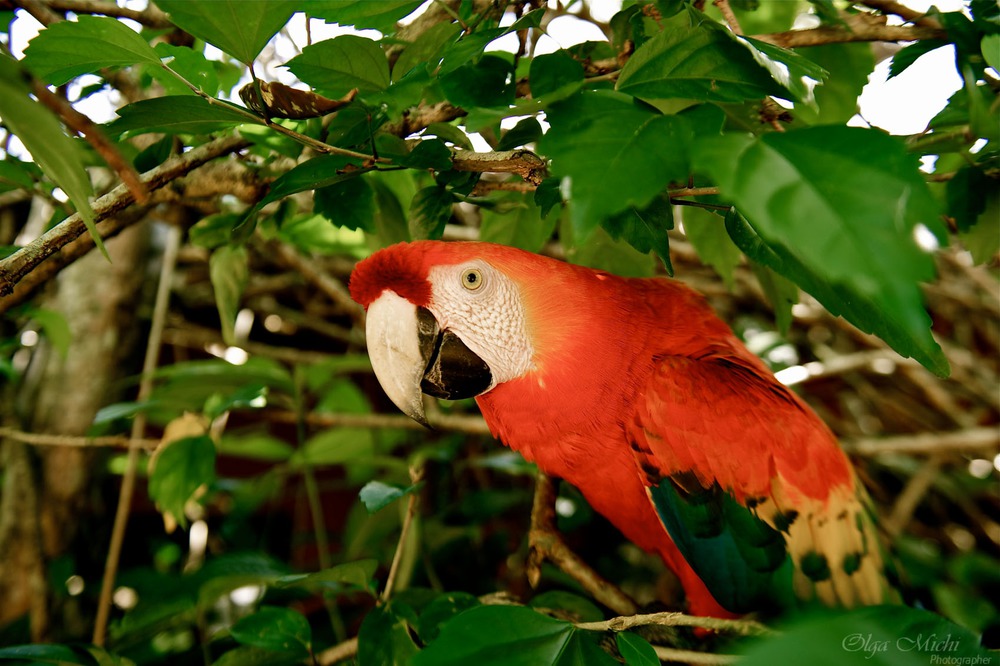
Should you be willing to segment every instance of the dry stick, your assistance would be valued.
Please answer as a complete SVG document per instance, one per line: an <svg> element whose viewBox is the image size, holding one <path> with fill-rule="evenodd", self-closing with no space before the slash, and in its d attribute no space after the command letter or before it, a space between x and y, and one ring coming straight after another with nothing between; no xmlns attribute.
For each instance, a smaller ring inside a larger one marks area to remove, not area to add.
<svg viewBox="0 0 1000 666"><path fill-rule="evenodd" d="M735 655L718 654L706 653L680 649L670 648L659 646L653 646L655 652L657 657L660 661L693 664L702 664L712 666L725 666L736 663L739 657Z"/></svg>
<svg viewBox="0 0 1000 666"><path fill-rule="evenodd" d="M155 28L169 28L173 25L165 14L151 3L145 10L135 10L120 6L114 3L100 0L47 0L44 4L53 9L65 12L70 11L76 14L96 14L133 20L148 27Z"/></svg>
<svg viewBox="0 0 1000 666"><path fill-rule="evenodd" d="M52 446L78 448L95 447L104 447L127 448L131 447L142 448L149 450L155 448L160 441L156 439L133 439L123 436L108 436L92 437L38 433L30 433L7 427L0 427L0 436L34 446Z"/></svg>
<svg viewBox="0 0 1000 666"><path fill-rule="evenodd" d="M92 641L97 646L104 645L115 579L134 491L140 447L133 445L129 449L126 469L123 477L100 594ZM147 345L137 399L140 402L147 400L152 393L154 372L156 368L161 344L161 337L169 301L171 280L181 240L181 231L175 227L171 227L168 234L154 307L150 334ZM146 424L146 412L139 412L133 421L130 438L133 443L142 438Z"/></svg>
<svg viewBox="0 0 1000 666"><path fill-rule="evenodd" d="M859 15L843 17L849 27L835 26L827 26L805 30L797 30L753 36L756 39L786 48L793 48L815 46L837 43L883 41L887 42L916 41L930 39L944 39L948 37L944 30L922 26L889 26L872 21L870 16Z"/></svg>
<svg viewBox="0 0 1000 666"><path fill-rule="evenodd" d="M408 497L407 506L402 525L400 535L383 591L380 596L379 603L385 603L390 599L399 572L399 568L410 527L415 516L419 496L417 492L413 490ZM409 473L412 485L419 483L423 477L423 466L415 466L410 468Z"/></svg>
<svg viewBox="0 0 1000 666"><path fill-rule="evenodd" d="M934 455L927 460L910 479L898 497L891 511L890 515L884 522L883 526L886 533L892 537L899 535L907 525L916 509L934 482L944 459L939 455Z"/></svg>
<svg viewBox="0 0 1000 666"><path fill-rule="evenodd" d="M316 662L321 666L328 666L344 660L352 658L358 654L358 637L353 637L316 655Z"/></svg>
<svg viewBox="0 0 1000 666"><path fill-rule="evenodd" d="M937 29L941 29L941 24L936 20L921 12L912 9L892 0L863 0L863 4L887 14L893 14L911 23L922 26Z"/></svg>
<svg viewBox="0 0 1000 666"><path fill-rule="evenodd" d="M616 586L602 577L573 552L565 543L555 527L555 487L551 477L539 471L536 477L536 486L531 517L531 528L529 534L529 554L526 566L529 582L534 588L539 581L542 563L547 559L575 580L600 603L621 615L634 615L639 607L635 601Z"/></svg>
<svg viewBox="0 0 1000 666"><path fill-rule="evenodd" d="M47 258L87 231L80 214L75 213L27 245L0 261L0 297L11 294L16 284ZM239 136L228 136L209 142L168 160L161 165L143 174L141 178L150 191L158 189L175 179L216 158L250 145L248 140ZM94 221L99 222L123 210L135 201L134 195L122 184L93 202Z"/></svg>
<svg viewBox="0 0 1000 666"><path fill-rule="evenodd" d="M733 33L737 35L743 35L743 31L729 3L729 0L713 0L713 4L718 8L727 24Z"/></svg>
<svg viewBox="0 0 1000 666"><path fill-rule="evenodd" d="M652 625L676 627L694 627L720 631L736 633L747 636L773 634L774 630L761 623L751 620L729 619L709 617L692 616L677 612L661 612L657 613L629 615L616 617L603 621L580 623L575 624L578 629L597 631L624 631L634 627Z"/></svg>

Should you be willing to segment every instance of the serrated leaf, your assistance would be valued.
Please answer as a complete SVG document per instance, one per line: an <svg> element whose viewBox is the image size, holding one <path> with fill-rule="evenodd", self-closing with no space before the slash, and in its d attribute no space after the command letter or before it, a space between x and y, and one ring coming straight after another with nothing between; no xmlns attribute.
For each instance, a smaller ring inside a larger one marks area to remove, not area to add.
<svg viewBox="0 0 1000 666"><path fill-rule="evenodd" d="M247 65L251 64L273 35L286 24L297 7L297 3L292 0L256 0L249 2L242 0L214 0L210 2L192 2L188 0L158 0L157 5L169 14L171 21L180 28L228 53Z"/></svg>
<svg viewBox="0 0 1000 666"><path fill-rule="evenodd" d="M336 225L352 230L360 229L368 233L374 232L375 199L373 190L364 177L360 177L317 189L314 193L314 210Z"/></svg>
<svg viewBox="0 0 1000 666"><path fill-rule="evenodd" d="M105 67L127 66L144 62L159 67L161 61L153 48L137 33L121 22L113 18L80 14L76 21L63 21L52 24L33 38L26 49L23 62L38 77L53 85L62 85L79 75L96 72Z"/></svg>
<svg viewBox="0 0 1000 666"><path fill-rule="evenodd" d="M421 483L402 488L379 481L370 481L359 491L359 497L369 513L375 513L390 504L412 493L422 487Z"/></svg>
<svg viewBox="0 0 1000 666"><path fill-rule="evenodd" d="M221 86L216 68L219 63L208 60L201 52L185 46L178 46L160 41L155 47L156 54L167 61L169 68L208 95L215 95L220 92ZM158 66L146 68L149 75L158 81L169 95L192 95L196 94L188 85L166 69Z"/></svg>
<svg viewBox="0 0 1000 666"><path fill-rule="evenodd" d="M343 35L333 39L324 41L305 47L301 53L287 63L286 67L303 81L323 92L340 97L356 87L362 94L386 90L390 82L388 60L381 47L374 40L354 35Z"/></svg>
<svg viewBox="0 0 1000 666"><path fill-rule="evenodd" d="M375 3L370 0L311 0L307 7L309 15L346 26L353 26L358 29L375 29L384 33L393 31L396 22L412 13L422 4L423 0L379 0Z"/></svg>
<svg viewBox="0 0 1000 666"><path fill-rule="evenodd" d="M298 165L281 176L272 183L267 195L256 205L257 210L269 203L299 192L318 189L356 178L363 172L359 170L348 170L347 166L359 163L357 159L339 155L321 155Z"/></svg>
<svg viewBox="0 0 1000 666"><path fill-rule="evenodd" d="M216 449L211 439L205 435L180 439L169 443L157 453L154 466L150 472L148 490L150 498L155 502L161 512L171 514L182 524L186 523L184 507L200 487L212 484L215 479L215 467Z"/></svg>
<svg viewBox="0 0 1000 666"><path fill-rule="evenodd" d="M502 214L490 208L482 208L482 221L480 231L480 240L516 247L532 252L538 252L552 235L558 218L554 215L543 218L537 205L528 199L529 195L521 193L505 193L494 200L514 206Z"/></svg>
<svg viewBox="0 0 1000 666"><path fill-rule="evenodd" d="M311 642L311 628L307 619L301 614L290 609L271 606L263 606L256 612L237 621L230 629L230 634L238 643L274 651L287 652L305 656L309 653Z"/></svg>
<svg viewBox="0 0 1000 666"><path fill-rule="evenodd" d="M54 115L45 107L29 98L29 91L19 64L10 57L0 54L0 116L8 129L19 138L36 163L67 195L79 214L99 250L110 262L110 257L96 228L93 211L89 199L93 192L89 177L84 168L83 156L77 143L65 135L61 125Z"/></svg>
<svg viewBox="0 0 1000 666"><path fill-rule="evenodd" d="M573 225L577 236L583 239L605 218L630 206L644 209L671 180L686 180L688 173L687 147L690 141L690 126L681 118L663 115L635 105L630 97L617 93L601 91L582 93L552 106L546 115L551 127L539 143L540 150L552 158L552 172L558 176L567 177Z"/></svg>
<svg viewBox="0 0 1000 666"><path fill-rule="evenodd" d="M868 80L868 75L874 67L874 57L870 45L862 43L825 44L808 49L810 59L829 72L828 78L815 91L816 109L809 105L797 105L793 115L810 124L830 124L847 123L858 111L858 98Z"/></svg>
<svg viewBox="0 0 1000 666"><path fill-rule="evenodd" d="M696 207L684 207L682 212L685 235L696 251L702 262L713 267L722 278L728 289L732 290L734 283L734 269L741 262L743 254L726 233L723 217L705 209Z"/></svg>
<svg viewBox="0 0 1000 666"><path fill-rule="evenodd" d="M439 77L440 85L448 100L454 105L468 109L477 107L505 109L514 102L515 91L511 65L505 58L487 54L476 61L457 68Z"/></svg>
<svg viewBox="0 0 1000 666"><path fill-rule="evenodd" d="M116 136L133 136L146 133L159 132L170 134L206 134L231 128L241 124L259 122L226 103L212 104L200 97L189 95L173 95L143 100L132 103L117 110L118 118L105 126L108 134Z"/></svg>
<svg viewBox="0 0 1000 666"><path fill-rule="evenodd" d="M437 639L412 659L413 666L464 666L471 663L480 666L498 666L510 664L511 655L517 655L518 663L563 666L586 664L594 666L612 666L617 663L597 645L597 633L578 630L571 623L547 617L527 608L514 606L477 606L458 615L444 625Z"/></svg>
<svg viewBox="0 0 1000 666"><path fill-rule="evenodd" d="M224 245L215 250L210 257L210 277L221 322L221 330L224 342L229 345L235 345L234 328L242 294L249 278L248 255L245 246Z"/></svg>
<svg viewBox="0 0 1000 666"><path fill-rule="evenodd" d="M937 39L928 39L914 42L896 52L892 57L887 78L890 79L900 74L913 64L918 58L934 50L947 46L949 42Z"/></svg>
<svg viewBox="0 0 1000 666"><path fill-rule="evenodd" d="M669 249L668 231L674 228L672 204L665 193L654 198L645 208L629 207L624 211L608 218L601 224L613 239L626 241L639 252L645 254L654 250L663 263L669 276L673 276L673 269Z"/></svg>
<svg viewBox="0 0 1000 666"><path fill-rule="evenodd" d="M785 91L754 58L746 43L738 43L725 28L691 8L663 22L663 29L637 49L622 69L616 84L616 90L645 99L686 99L719 102L739 102L774 94L786 97Z"/></svg>
<svg viewBox="0 0 1000 666"><path fill-rule="evenodd" d="M430 186L417 192L412 201L410 207L409 229L412 239L419 240L440 238L452 212L453 195L444 188L439 186Z"/></svg>
<svg viewBox="0 0 1000 666"><path fill-rule="evenodd" d="M934 276L932 257L916 244L917 225L922 225L941 241L946 237L938 216L937 204L929 192L915 160L897 139L873 130L831 126L769 134L757 139L736 135L703 139L694 151L698 170L711 176L728 199L734 202L770 248L781 249L832 290L844 289L872 305L882 315L873 319L834 303L834 308L863 330L876 333L901 354L913 357L938 374L947 374L947 362L931 334L918 283ZM799 276L771 266L823 301Z"/></svg>
<svg viewBox="0 0 1000 666"><path fill-rule="evenodd" d="M647 640L631 632L621 632L616 634L616 643L620 653L625 660L626 666L659 666L660 662L654 649Z"/></svg>

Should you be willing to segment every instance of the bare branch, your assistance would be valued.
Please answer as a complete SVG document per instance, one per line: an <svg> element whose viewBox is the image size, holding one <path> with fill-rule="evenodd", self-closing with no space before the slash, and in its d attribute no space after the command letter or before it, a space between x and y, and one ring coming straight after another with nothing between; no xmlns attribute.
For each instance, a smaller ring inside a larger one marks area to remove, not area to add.
<svg viewBox="0 0 1000 666"><path fill-rule="evenodd" d="M643 614L616 617L605 621L577 623L576 627L580 629L599 631L624 631L639 626L657 625L662 626L685 627L697 627L717 631L731 632L743 635L763 635L775 633L772 629L758 622L751 620L733 619L693 616L677 612L659 612L661 613Z"/></svg>
<svg viewBox="0 0 1000 666"><path fill-rule="evenodd" d="M729 3L729 0L713 0L713 4L718 8L727 24L733 33L737 35L743 35L743 31Z"/></svg>
<svg viewBox="0 0 1000 666"><path fill-rule="evenodd" d="M943 433L925 433L878 438L857 439L844 441L843 448L850 453L865 456L889 453L917 455L931 455L949 452L953 453L983 451L991 453L1000 447L1000 431L995 427L979 427Z"/></svg>
<svg viewBox="0 0 1000 666"><path fill-rule="evenodd" d="M944 39L948 36L942 29L923 26L890 26L885 24L885 17L868 14L843 16L846 26L826 26L804 30L794 30L778 33L755 35L756 39L786 48L808 47L835 43L884 41L888 42L913 41L928 39Z"/></svg>
<svg viewBox="0 0 1000 666"><path fill-rule="evenodd" d="M88 437L41 433L30 433L7 427L0 427L0 436L34 446L51 446L81 448L94 447L126 448L133 446L149 450L154 449L160 441L156 439L146 439L132 440L124 436L110 436Z"/></svg>
<svg viewBox="0 0 1000 666"><path fill-rule="evenodd" d="M516 150L498 152L494 151L481 153L463 150L457 150L453 152L453 166L455 170L473 172L506 173L514 173L519 175L527 181L536 185L544 179L546 162L529 150L520 149Z"/></svg>
<svg viewBox="0 0 1000 666"><path fill-rule="evenodd" d="M45 260L85 232L87 227L77 212L26 246L0 261L0 297L11 294L15 286ZM168 160L161 165L143 174L141 180L150 191L160 188L173 180L214 159L250 145L248 140L239 136L228 136L209 142ZM98 199L93 204L95 223L114 215L135 202L135 197L124 185L120 185Z"/></svg>
<svg viewBox="0 0 1000 666"><path fill-rule="evenodd" d="M910 23L934 29L941 29L941 24L935 19L923 13L905 6L893 0L863 0L863 4L869 7L880 11L885 14L893 14Z"/></svg>

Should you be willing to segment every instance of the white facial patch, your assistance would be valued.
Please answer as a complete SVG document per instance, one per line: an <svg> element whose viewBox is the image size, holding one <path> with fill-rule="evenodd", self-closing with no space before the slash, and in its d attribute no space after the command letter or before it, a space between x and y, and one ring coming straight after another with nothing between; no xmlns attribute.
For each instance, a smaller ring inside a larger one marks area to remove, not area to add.
<svg viewBox="0 0 1000 666"><path fill-rule="evenodd" d="M522 376L533 368L533 352L528 335L525 316L518 288L508 277L484 261L475 260L456 265L432 267L428 276L432 287L432 297L428 308L434 315L442 329L449 329L459 337L465 345L490 366L493 381L490 387Z"/></svg>

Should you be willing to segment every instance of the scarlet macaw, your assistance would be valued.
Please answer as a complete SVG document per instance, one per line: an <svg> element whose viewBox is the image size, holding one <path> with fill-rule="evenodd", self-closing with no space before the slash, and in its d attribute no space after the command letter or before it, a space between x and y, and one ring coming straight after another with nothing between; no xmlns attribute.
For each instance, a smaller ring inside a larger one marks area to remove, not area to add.
<svg viewBox="0 0 1000 666"><path fill-rule="evenodd" d="M658 553L683 583L691 613L722 617L788 604L796 598L849 607L894 601L867 496L830 430L797 395L777 381L694 291L674 280L626 278L489 243L427 241L393 245L358 263L350 282L351 296L367 309L367 341L374 372L390 399L408 416L425 423L421 393L454 400L474 396L494 436L548 473L576 485L588 502L641 548Z"/></svg>

